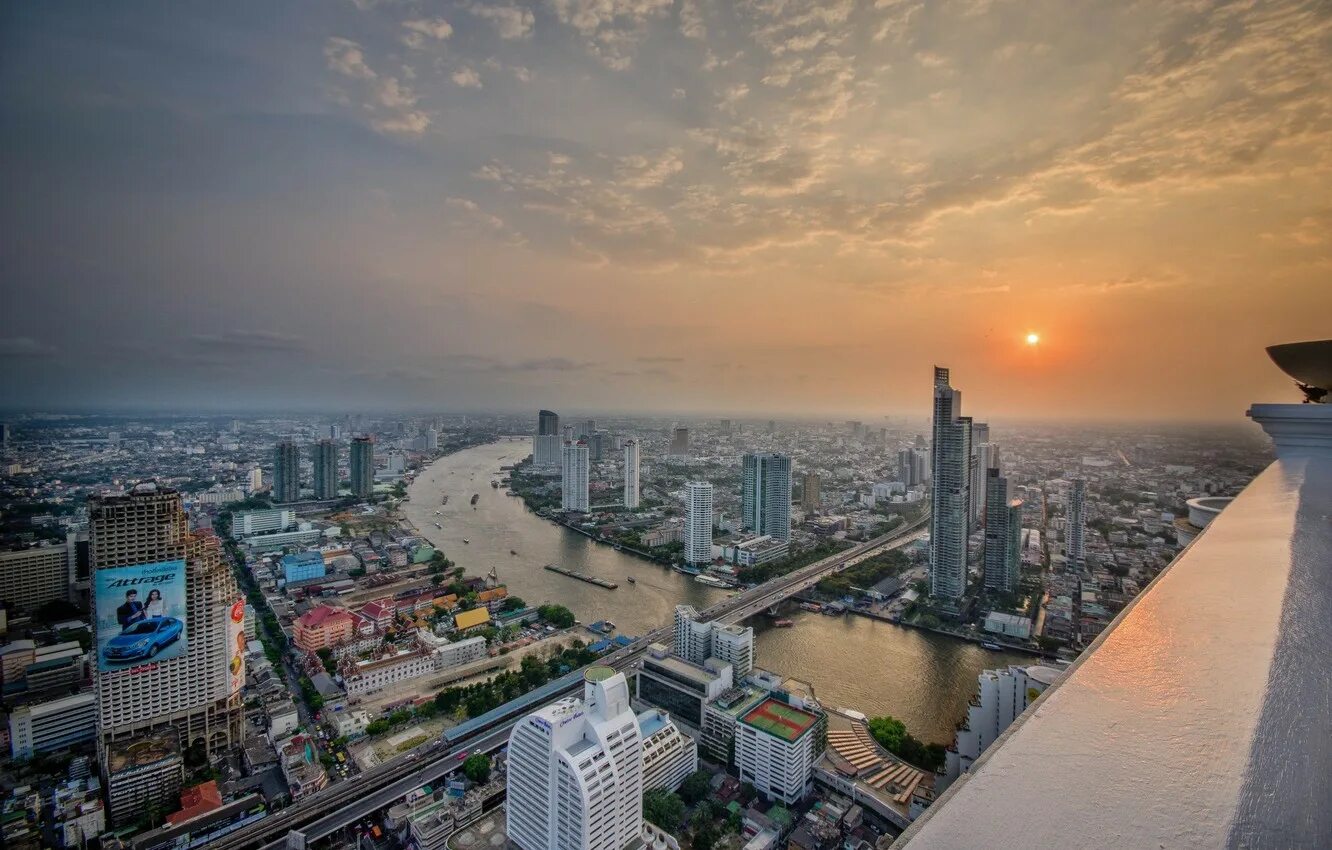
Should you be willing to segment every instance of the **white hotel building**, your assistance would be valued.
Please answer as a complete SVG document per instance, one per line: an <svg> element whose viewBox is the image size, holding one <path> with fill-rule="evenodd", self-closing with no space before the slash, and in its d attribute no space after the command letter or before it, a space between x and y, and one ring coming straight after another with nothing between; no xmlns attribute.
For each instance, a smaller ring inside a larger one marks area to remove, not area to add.
<svg viewBox="0 0 1332 850"><path fill-rule="evenodd" d="M585 671L584 699L566 698L532 712L514 727L508 742L507 838L523 850L620 850L642 839L643 748L638 721L630 706L629 688L625 676L608 667L594 666Z"/></svg>

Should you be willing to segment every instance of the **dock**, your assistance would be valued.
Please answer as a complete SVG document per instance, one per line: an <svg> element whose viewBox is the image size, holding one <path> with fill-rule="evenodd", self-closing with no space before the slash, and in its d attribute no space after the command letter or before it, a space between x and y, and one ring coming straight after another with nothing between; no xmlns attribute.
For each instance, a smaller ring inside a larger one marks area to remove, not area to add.
<svg viewBox="0 0 1332 850"><path fill-rule="evenodd" d="M618 588L618 584L601 578L570 570L554 564L546 564L544 569L586 582L603 588L613 590Z"/></svg>

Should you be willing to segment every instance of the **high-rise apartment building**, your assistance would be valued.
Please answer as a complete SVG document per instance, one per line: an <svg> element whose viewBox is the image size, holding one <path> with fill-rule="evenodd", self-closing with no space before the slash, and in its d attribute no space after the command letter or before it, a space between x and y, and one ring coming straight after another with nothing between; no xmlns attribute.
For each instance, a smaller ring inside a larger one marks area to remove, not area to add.
<svg viewBox="0 0 1332 850"><path fill-rule="evenodd" d="M585 440L590 438L596 433L597 425L595 419L586 419L578 427L578 437Z"/></svg>
<svg viewBox="0 0 1332 850"><path fill-rule="evenodd" d="M580 440L576 443L567 443L562 448L561 510L588 513L590 506L589 492L590 462L589 450L586 442Z"/></svg>
<svg viewBox="0 0 1332 850"><path fill-rule="evenodd" d="M179 493L147 481L122 494L92 497L89 503L90 547L93 581L94 654L96 658L97 729L113 822L121 823L139 816L146 801L174 805L170 796L179 785L179 752L198 743L212 756L239 742L241 734L240 690L231 687L236 628L231 623L230 613L241 598L216 536L190 533ZM132 742L135 751L126 758L125 747Z"/></svg>
<svg viewBox="0 0 1332 850"><path fill-rule="evenodd" d="M593 666L584 673L584 699L566 698L533 712L515 725L508 742L506 831L509 840L523 850L617 850L638 845L642 836L643 743L637 718L630 706L630 691L624 675L608 667Z"/></svg>
<svg viewBox="0 0 1332 850"><path fill-rule="evenodd" d="M1002 670L986 670L979 674L976 695L969 703L966 719L956 733L954 745L945 754L945 769L936 786L936 794L940 794L963 773L969 771L972 765L1037 697L1056 681L1062 671L1047 666L1035 665L1024 667L1014 665Z"/></svg>
<svg viewBox="0 0 1332 850"><path fill-rule="evenodd" d="M274 456L274 466L272 495L275 502L286 503L300 501L300 474L299 453L295 441L283 439L276 444Z"/></svg>
<svg viewBox="0 0 1332 850"><path fill-rule="evenodd" d="M246 483L247 495L252 495L262 489L263 483L263 475L261 467L256 466L250 469L247 474Z"/></svg>
<svg viewBox="0 0 1332 850"><path fill-rule="evenodd" d="M777 453L745 453L742 462L742 520L744 529L770 536L778 541L789 542L791 534L790 520L791 498L791 460L789 456Z"/></svg>
<svg viewBox="0 0 1332 850"><path fill-rule="evenodd" d="M967 547L971 524L970 482L973 459L971 451L971 420L961 415L961 392L951 387L949 370L935 366L933 400L933 451L931 476L933 481L930 552L931 595L940 600L958 600L965 594L967 579Z"/></svg>
<svg viewBox="0 0 1332 850"><path fill-rule="evenodd" d="M821 507L821 477L815 472L806 472L802 477L802 484L801 507L806 514L813 514L819 511Z"/></svg>
<svg viewBox="0 0 1332 850"><path fill-rule="evenodd" d="M741 781L750 783L762 794L787 805L797 802L807 794L813 775L813 767L825 749L827 718L822 712L792 697L790 703L774 695L746 711L738 720L735 730L735 761Z"/></svg>
<svg viewBox="0 0 1332 850"><path fill-rule="evenodd" d="M370 435L355 436L350 443L350 477L352 493L359 498L367 498L373 494L375 474L374 441Z"/></svg>
<svg viewBox="0 0 1332 850"><path fill-rule="evenodd" d="M314 497L323 500L338 498L338 457L337 444L330 438L324 438L315 443L312 450Z"/></svg>
<svg viewBox="0 0 1332 850"><path fill-rule="evenodd" d="M688 458L690 454L690 446L689 429L686 427L676 427L673 433L671 445L668 454L673 457L680 458Z"/></svg>
<svg viewBox="0 0 1332 850"><path fill-rule="evenodd" d="M637 715L643 752L643 791L654 789L673 791L679 788L687 777L698 769L697 746L693 738L681 732L668 713L658 708L653 708Z"/></svg>
<svg viewBox="0 0 1332 850"><path fill-rule="evenodd" d="M1082 569L1085 565L1086 501L1086 479L1076 478L1071 481L1072 486L1069 494L1067 524L1065 532L1066 536L1066 556L1068 568Z"/></svg>
<svg viewBox="0 0 1332 850"><path fill-rule="evenodd" d="M712 562L713 499L713 486L710 482L686 482L686 503L687 513L685 527L684 554L687 562L693 564L703 564Z"/></svg>
<svg viewBox="0 0 1332 850"><path fill-rule="evenodd" d="M995 467L987 470L987 520L984 533L983 580L986 591L1016 593L1019 585L1021 561L1021 537L1023 502L1012 497L1009 481Z"/></svg>
<svg viewBox="0 0 1332 850"><path fill-rule="evenodd" d="M329 426L329 438L335 440L341 440L343 433L342 425L334 423Z"/></svg>
<svg viewBox="0 0 1332 850"><path fill-rule="evenodd" d="M975 445L973 454L975 463L972 473L972 490L971 495L973 507L972 516L973 527L984 524L988 504L986 495L990 469L1000 469L999 447L996 443L986 442Z"/></svg>
<svg viewBox="0 0 1332 850"><path fill-rule="evenodd" d="M630 439L625 442L623 447L624 457L624 506L629 509L637 509L640 505L640 453L637 441Z"/></svg>

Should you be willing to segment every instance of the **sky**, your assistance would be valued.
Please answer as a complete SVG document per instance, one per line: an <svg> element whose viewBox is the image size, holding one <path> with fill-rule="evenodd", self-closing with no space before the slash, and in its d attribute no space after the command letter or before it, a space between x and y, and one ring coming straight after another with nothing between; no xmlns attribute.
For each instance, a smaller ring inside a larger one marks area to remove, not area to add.
<svg viewBox="0 0 1332 850"><path fill-rule="evenodd" d="M560 0L439 3L406 0L9 4L0 5L0 408L254 410L531 410L883 416L927 409L933 364L949 366L968 413L981 417L1240 420L1249 402L1299 400L1263 347L1332 335L1332 12L1327 2L1070 2L1066 0Z"/></svg>

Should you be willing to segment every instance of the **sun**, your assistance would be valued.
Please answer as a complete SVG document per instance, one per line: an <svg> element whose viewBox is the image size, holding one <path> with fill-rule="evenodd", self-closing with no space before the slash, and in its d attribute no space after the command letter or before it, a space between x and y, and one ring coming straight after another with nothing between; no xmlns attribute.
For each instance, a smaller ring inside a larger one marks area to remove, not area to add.
<svg viewBox="0 0 1332 850"><path fill-rule="evenodd" d="M1040 335L1034 332L1030 332L1026 334L1025 339L1026 344L1030 346L1036 346L1040 341Z"/></svg>

